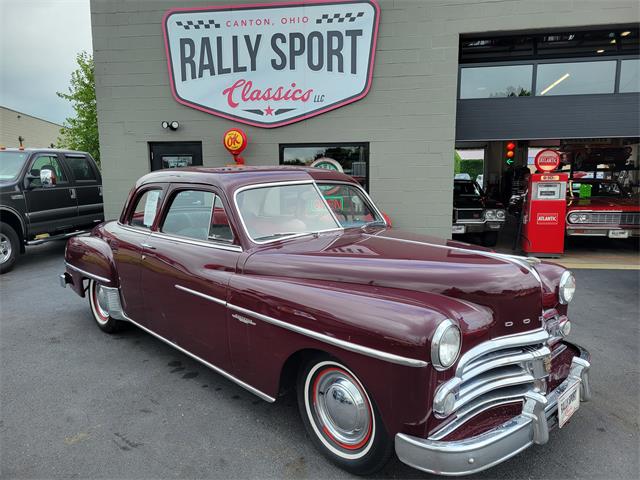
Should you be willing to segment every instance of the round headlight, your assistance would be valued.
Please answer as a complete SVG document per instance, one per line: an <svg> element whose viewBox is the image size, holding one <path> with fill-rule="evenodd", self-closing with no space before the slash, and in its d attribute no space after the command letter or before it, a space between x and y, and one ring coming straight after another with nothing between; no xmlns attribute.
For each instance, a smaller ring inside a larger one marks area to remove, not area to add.
<svg viewBox="0 0 640 480"><path fill-rule="evenodd" d="M569 216L569 222L574 223L586 223L590 220L588 214L580 213L571 213Z"/></svg>
<svg viewBox="0 0 640 480"><path fill-rule="evenodd" d="M570 271L565 271L562 275L560 280L559 287L559 299L561 304L567 304L571 302L575 293L576 286L575 279L573 275Z"/></svg>
<svg viewBox="0 0 640 480"><path fill-rule="evenodd" d="M486 210L485 213L485 218L488 220L492 220L496 219L496 211L494 210Z"/></svg>
<svg viewBox="0 0 640 480"><path fill-rule="evenodd" d="M497 212L496 214L498 219L502 220L505 219L506 215L506 214L505 210L497 210Z"/></svg>
<svg viewBox="0 0 640 480"><path fill-rule="evenodd" d="M446 319L438 326L434 334L431 345L431 356L433 366L438 370L443 370L450 367L457 359L460 351L461 343L461 336L459 328L450 320Z"/></svg>

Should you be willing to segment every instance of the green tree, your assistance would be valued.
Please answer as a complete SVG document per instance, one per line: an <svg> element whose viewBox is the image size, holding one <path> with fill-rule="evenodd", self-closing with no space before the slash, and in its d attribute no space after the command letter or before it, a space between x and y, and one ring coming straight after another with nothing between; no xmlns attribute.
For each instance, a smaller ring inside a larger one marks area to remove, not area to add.
<svg viewBox="0 0 640 480"><path fill-rule="evenodd" d="M77 55L76 60L79 68L72 73L68 93L56 92L59 97L71 102L76 117L66 119L60 132L56 147L89 152L96 161L100 164L100 157L95 89L94 64L92 56L86 52L82 52Z"/></svg>

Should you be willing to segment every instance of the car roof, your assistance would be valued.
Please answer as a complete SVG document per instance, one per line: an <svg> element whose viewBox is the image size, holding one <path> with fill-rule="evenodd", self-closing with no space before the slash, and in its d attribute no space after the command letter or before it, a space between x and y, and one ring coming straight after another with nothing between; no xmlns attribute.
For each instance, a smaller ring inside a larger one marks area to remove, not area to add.
<svg viewBox="0 0 640 480"><path fill-rule="evenodd" d="M86 152L65 149L47 148L22 148L22 149L14 147L7 147L3 148L0 148L0 151L14 152L33 153L52 153L75 154L81 154L85 155L88 153Z"/></svg>
<svg viewBox="0 0 640 480"><path fill-rule="evenodd" d="M137 188L143 185L153 183L186 183L219 185L224 188L233 190L248 185L265 183L309 180L357 183L352 177L339 172L326 169L292 166L227 166L225 167L192 167L167 169L155 171L141 177L136 184Z"/></svg>

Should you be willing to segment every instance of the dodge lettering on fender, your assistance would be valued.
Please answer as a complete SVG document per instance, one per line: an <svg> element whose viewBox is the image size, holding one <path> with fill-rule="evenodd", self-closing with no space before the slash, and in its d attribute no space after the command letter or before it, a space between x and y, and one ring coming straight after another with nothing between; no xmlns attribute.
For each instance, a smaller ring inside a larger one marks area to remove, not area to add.
<svg viewBox="0 0 640 480"><path fill-rule="evenodd" d="M547 443L551 428L563 426L589 396L589 352L565 340L571 328L566 309L576 289L573 274L558 265L496 253L484 248L389 229L384 217L359 184L345 174L325 169L277 167L175 169L151 173L137 181L119 219L98 225L90 235L69 239L66 250L66 270L59 279L88 301L98 328L111 334L125 321L134 324L270 403L292 387L296 389L301 417L316 447L343 469L362 475L382 468L394 450L400 460L420 470L446 475L459 475L480 471L502 462L531 445Z"/></svg>

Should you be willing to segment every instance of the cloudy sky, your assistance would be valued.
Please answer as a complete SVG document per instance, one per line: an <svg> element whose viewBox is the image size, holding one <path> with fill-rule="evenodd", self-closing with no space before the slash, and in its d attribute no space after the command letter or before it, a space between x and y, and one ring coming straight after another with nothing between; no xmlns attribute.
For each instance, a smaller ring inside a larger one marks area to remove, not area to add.
<svg viewBox="0 0 640 480"><path fill-rule="evenodd" d="M60 123L73 112L68 102L55 96L57 91L67 91L71 73L76 68L75 55L82 50L92 52L89 0L0 0L0 105L48 120Z"/></svg>

